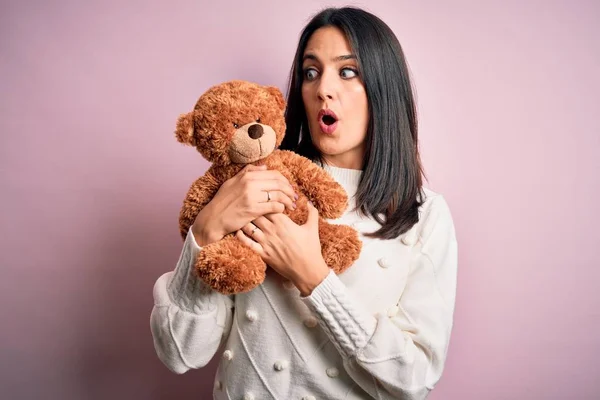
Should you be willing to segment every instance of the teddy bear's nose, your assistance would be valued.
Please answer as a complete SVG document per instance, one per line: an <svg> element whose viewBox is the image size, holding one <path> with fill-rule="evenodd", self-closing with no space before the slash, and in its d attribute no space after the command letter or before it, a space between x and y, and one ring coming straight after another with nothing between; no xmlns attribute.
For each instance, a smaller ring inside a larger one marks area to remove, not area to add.
<svg viewBox="0 0 600 400"><path fill-rule="evenodd" d="M261 137L263 134L263 128L262 126L258 124L254 124L249 127L248 132L249 136L253 139L257 139Z"/></svg>

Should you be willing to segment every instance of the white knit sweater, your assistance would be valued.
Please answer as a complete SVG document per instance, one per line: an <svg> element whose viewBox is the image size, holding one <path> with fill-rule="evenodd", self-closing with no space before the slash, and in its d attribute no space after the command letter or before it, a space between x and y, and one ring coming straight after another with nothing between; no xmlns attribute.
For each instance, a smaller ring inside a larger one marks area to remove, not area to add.
<svg viewBox="0 0 600 400"><path fill-rule="evenodd" d="M341 275L330 274L308 297L302 298L295 287L270 269L263 284L248 293L226 296L213 291L193 274L193 264L199 249L190 230L175 270L162 275L156 282L153 293L155 303L150 319L156 354L168 368L177 373L205 366L215 355L221 358L215 379L213 395L215 399L276 399L280 400L351 399L424 399L441 377L453 323L457 273L457 244L452 217L445 198L425 188L426 200L420 211L420 221L408 232L397 239L387 240L370 239L362 235L363 247L359 259ZM326 170L348 191L351 211L361 171L325 166ZM376 221L359 216L356 212L347 211L341 218L329 222L353 225L361 233L374 231L379 225Z"/></svg>

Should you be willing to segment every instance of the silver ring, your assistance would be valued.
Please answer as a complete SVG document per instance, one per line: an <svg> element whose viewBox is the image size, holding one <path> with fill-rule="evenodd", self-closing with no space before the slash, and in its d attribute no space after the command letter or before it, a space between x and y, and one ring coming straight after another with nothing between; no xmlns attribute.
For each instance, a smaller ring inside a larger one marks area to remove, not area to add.
<svg viewBox="0 0 600 400"><path fill-rule="evenodd" d="M265 192L267 193L268 200L266 201L269 202L271 200L269 191Z"/></svg>
<svg viewBox="0 0 600 400"><path fill-rule="evenodd" d="M250 236L253 236L254 232L259 228L255 226L253 230L251 232Z"/></svg>

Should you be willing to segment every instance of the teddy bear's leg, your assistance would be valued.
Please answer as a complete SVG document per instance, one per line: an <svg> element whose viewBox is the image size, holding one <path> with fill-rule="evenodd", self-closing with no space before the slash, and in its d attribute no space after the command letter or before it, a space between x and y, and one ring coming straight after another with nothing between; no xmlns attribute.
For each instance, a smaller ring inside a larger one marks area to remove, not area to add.
<svg viewBox="0 0 600 400"><path fill-rule="evenodd" d="M199 276L205 282L211 287L217 291L224 294L232 294L250 291L265 280L266 265L258 254L243 244L231 233L219 241L215 242L203 247L199 254L195 266Z"/></svg>
<svg viewBox="0 0 600 400"><path fill-rule="evenodd" d="M323 219L319 219L319 232L323 257L328 266L337 274L339 274L352 265L352 264L359 256L362 245L357 232L352 228L348 226L331 224Z"/></svg>

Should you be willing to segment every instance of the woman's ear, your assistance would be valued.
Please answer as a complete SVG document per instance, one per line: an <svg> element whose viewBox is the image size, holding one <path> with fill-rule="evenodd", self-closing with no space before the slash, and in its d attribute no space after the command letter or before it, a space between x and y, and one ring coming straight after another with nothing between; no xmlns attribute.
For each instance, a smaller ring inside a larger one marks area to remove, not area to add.
<svg viewBox="0 0 600 400"><path fill-rule="evenodd" d="M194 132L194 111L188 113L179 115L177 122L175 134L178 141L184 144L189 145L195 145Z"/></svg>
<svg viewBox="0 0 600 400"><path fill-rule="evenodd" d="M275 98L278 106L281 111L284 111L285 109L286 104L283 95L279 89L279 88L272 86L268 86L266 89L269 94Z"/></svg>

